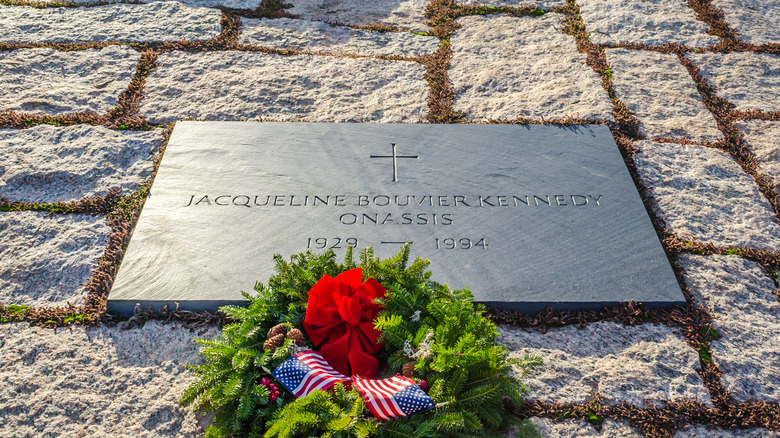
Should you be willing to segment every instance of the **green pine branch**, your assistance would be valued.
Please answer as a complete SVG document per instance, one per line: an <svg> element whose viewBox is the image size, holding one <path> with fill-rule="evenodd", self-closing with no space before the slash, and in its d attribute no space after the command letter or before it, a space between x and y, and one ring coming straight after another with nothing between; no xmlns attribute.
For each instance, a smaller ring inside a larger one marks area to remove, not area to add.
<svg viewBox="0 0 780 438"><path fill-rule="evenodd" d="M249 305L245 307L227 306L222 309L233 320L216 339L196 340L201 346L202 363L187 367L198 378L184 393L180 402L207 411L215 411L214 423L206 430L207 437L310 437L421 437L498 436L510 426L518 425L522 436L533 434L533 428L515 417L512 410L520 405L525 388L520 379L527 369L540 363L540 358L532 356L519 360L509 358L508 350L496 342L498 332L494 324L484 317L484 307L472 304L472 294L466 289L454 291L430 280L427 260L412 260L408 244L397 255L386 260L376 258L371 248L363 249L356 258L350 247L343 263L338 263L332 250L322 254L306 253L295 255L288 261L275 257L276 273L265 285L258 283L253 294L245 294ZM374 324L382 333L383 351L377 355L380 362L395 372L412 360L418 378L428 380L429 395L438 406L433 410L384 422L375 419L366 408L360 394L338 385L330 392L316 391L298 400L276 383L283 393L274 402L260 381L292 354L292 341L288 340L273 352L263 349L269 329L280 323L302 330L309 290L324 275L334 276L359 266L365 278L371 277L387 288L387 296L379 300L383 310Z"/></svg>

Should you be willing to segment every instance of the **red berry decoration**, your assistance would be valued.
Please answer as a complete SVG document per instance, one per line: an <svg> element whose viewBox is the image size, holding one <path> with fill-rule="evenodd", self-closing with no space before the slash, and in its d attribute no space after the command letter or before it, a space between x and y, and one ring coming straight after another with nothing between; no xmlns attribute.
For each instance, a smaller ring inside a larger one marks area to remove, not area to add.
<svg viewBox="0 0 780 438"><path fill-rule="evenodd" d="M427 391L429 387L427 380L423 379L421 379L418 383L419 387L424 391L427 392Z"/></svg>
<svg viewBox="0 0 780 438"><path fill-rule="evenodd" d="M271 383L271 379L265 377L260 380L260 385L264 386L268 389L269 395L269 400L272 402L276 400L280 396L280 392L275 384Z"/></svg>

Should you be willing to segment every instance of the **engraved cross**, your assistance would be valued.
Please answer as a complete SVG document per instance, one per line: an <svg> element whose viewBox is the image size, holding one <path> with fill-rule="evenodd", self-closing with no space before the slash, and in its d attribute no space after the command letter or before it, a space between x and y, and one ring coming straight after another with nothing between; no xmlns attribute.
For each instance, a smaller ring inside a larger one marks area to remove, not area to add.
<svg viewBox="0 0 780 438"><path fill-rule="evenodd" d="M392 155L382 156L384 155L370 155L370 158L393 158L393 182L398 182L398 172L397 159L404 158L419 159L419 155L413 155L415 156L407 155L397 155L396 143L392 143Z"/></svg>

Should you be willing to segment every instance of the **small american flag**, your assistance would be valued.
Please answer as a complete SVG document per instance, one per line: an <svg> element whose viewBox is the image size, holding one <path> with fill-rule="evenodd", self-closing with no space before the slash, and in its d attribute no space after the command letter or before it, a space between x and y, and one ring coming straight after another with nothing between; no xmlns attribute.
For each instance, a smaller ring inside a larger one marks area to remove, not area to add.
<svg viewBox="0 0 780 438"><path fill-rule="evenodd" d="M312 351L304 351L288 359L273 371L272 375L294 395L297 397L302 397L317 389L326 390L330 388L337 383L342 382L350 381L349 377L339 373L332 368L318 352Z"/></svg>
<svg viewBox="0 0 780 438"><path fill-rule="evenodd" d="M433 409L435 406L431 398L412 380L403 376L397 375L395 377L381 380L365 379L358 377L353 377L353 387L359 391L371 412L378 418L383 420L410 415L415 413Z"/></svg>

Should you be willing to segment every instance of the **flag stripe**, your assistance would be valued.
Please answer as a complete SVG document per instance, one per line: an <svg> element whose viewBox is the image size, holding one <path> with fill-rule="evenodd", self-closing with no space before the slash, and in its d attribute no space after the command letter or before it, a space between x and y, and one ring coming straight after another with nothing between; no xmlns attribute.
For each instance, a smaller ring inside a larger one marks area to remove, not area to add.
<svg viewBox="0 0 780 438"><path fill-rule="evenodd" d="M410 415L414 413L429 410L435 407L432 400L419 388L413 380L396 374L393 378L381 380L362 379L357 376L354 380L354 385L360 392L369 408L374 415L383 420Z"/></svg>
<svg viewBox="0 0 780 438"><path fill-rule="evenodd" d="M404 417L404 411L402 411L400 406L396 403L392 393L384 395L381 400L387 404L388 410L388 414L392 417Z"/></svg>
<svg viewBox="0 0 780 438"><path fill-rule="evenodd" d="M307 363L311 365L318 364L327 369L334 370L325 360L320 360L315 356L311 354L307 354L301 353L300 359Z"/></svg>
<svg viewBox="0 0 780 438"><path fill-rule="evenodd" d="M315 372L312 378L305 389L305 393L308 394L317 389L319 389L332 382L334 380L329 376L325 375L318 372ZM334 384L338 382L333 382Z"/></svg>
<svg viewBox="0 0 780 438"><path fill-rule="evenodd" d="M349 378L335 371L327 364L319 353L312 351L307 351L298 354L294 357L288 359L273 371L272 375L286 388L297 397L305 396L315 390L320 389L326 390L335 384L341 382L349 381Z"/></svg>
<svg viewBox="0 0 780 438"><path fill-rule="evenodd" d="M387 388L396 388L390 390L387 394L387 399L391 402L392 406L392 413L396 415L393 416L404 416L405 414L398 405L393 395L411 384L402 385L396 384L396 378L395 378L378 381L376 380L377 386L384 386Z"/></svg>
<svg viewBox="0 0 780 438"><path fill-rule="evenodd" d="M305 385L307 385L310 379L312 372L308 372L303 379L301 379L297 387L296 387L291 391L296 397L300 397L303 392Z"/></svg>
<svg viewBox="0 0 780 438"><path fill-rule="evenodd" d="M355 385L362 389L361 393L366 399L366 404L375 415L381 419L386 420L393 417L388 405L383 401L384 396L381 394L375 393L367 382L361 380L359 384L356 380Z"/></svg>
<svg viewBox="0 0 780 438"><path fill-rule="evenodd" d="M403 385L399 385L396 378L382 380L360 379L355 379L354 383L361 391L362 395L367 398L366 402L369 407L376 416L383 419L405 416L404 412L400 408L393 397L393 394L401 390L410 384Z"/></svg>
<svg viewBox="0 0 780 438"><path fill-rule="evenodd" d="M386 419L395 416L399 416L398 410L392 409L394 408L389 402L388 398L385 394L380 391L377 391L371 381L365 383L374 404L378 411L382 413L382 417Z"/></svg>
<svg viewBox="0 0 780 438"><path fill-rule="evenodd" d="M329 365L324 359L320 360L318 357L308 354L301 353L300 360L313 369L323 371L333 375L337 377L345 379L349 379L348 377L338 372Z"/></svg>
<svg viewBox="0 0 780 438"><path fill-rule="evenodd" d="M313 371L308 373L306 379L302 381L300 386L297 392L302 395L297 395L299 396L309 394L313 385L321 380L322 380L326 377L320 375Z"/></svg>
<svg viewBox="0 0 780 438"><path fill-rule="evenodd" d="M333 375L334 377L345 378L343 379L348 379L348 377L339 373L333 369L329 367L323 367L320 365L316 363L311 363L307 361L303 361L305 363L313 369Z"/></svg>
<svg viewBox="0 0 780 438"><path fill-rule="evenodd" d="M381 380L367 379L355 376L353 380L334 370L322 357L319 353L312 351L306 351L286 360L272 372L273 376L286 388L297 397L304 396L318 389L326 390L338 382L353 381L353 387L359 391L369 409L378 419L385 420L405 416L436 408L430 397L421 390L412 379L397 375L391 378Z"/></svg>
<svg viewBox="0 0 780 438"><path fill-rule="evenodd" d="M386 417L390 418L395 417L403 416L403 413L391 397L386 394L379 392L375 398L381 403L382 410L384 411Z"/></svg>

